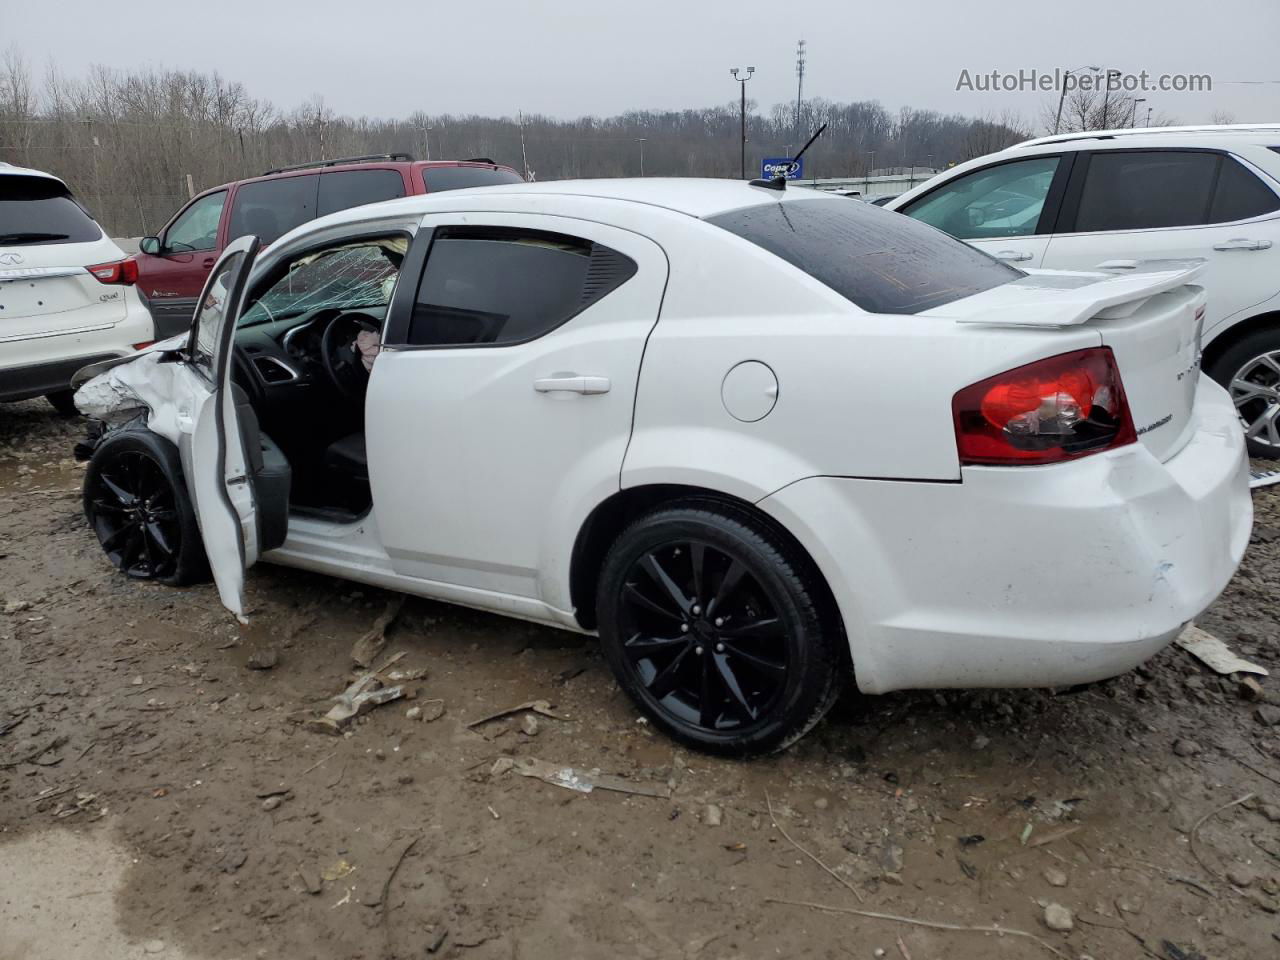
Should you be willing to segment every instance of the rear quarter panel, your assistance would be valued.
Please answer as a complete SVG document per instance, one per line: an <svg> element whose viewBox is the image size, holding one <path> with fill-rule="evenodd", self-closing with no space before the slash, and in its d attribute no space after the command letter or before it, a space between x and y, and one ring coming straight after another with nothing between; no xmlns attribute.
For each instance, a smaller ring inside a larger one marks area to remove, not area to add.
<svg viewBox="0 0 1280 960"><path fill-rule="evenodd" d="M868 314L801 271L744 240L699 221L698 227L663 239L672 267L662 314L646 348L638 389L633 434L621 477L624 487L653 483L677 483L712 488L753 502L798 479L819 475L956 481L960 476L951 411L953 393L968 384L1038 358L1099 344L1097 332L1077 329L1015 329L956 324L942 317ZM766 363L779 381L776 406L763 419L748 423L731 417L722 400L722 383L729 370L747 359Z"/></svg>

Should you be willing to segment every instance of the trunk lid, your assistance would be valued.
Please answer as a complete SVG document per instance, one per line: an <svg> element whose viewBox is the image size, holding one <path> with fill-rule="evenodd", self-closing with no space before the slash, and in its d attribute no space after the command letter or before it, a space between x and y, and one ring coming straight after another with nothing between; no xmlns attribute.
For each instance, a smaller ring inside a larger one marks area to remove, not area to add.
<svg viewBox="0 0 1280 960"><path fill-rule="evenodd" d="M111 239L103 237L95 241L79 243L0 246L0 343L112 326L125 318L127 310L123 285L102 284L86 270L85 266L124 259L124 254Z"/></svg>
<svg viewBox="0 0 1280 960"><path fill-rule="evenodd" d="M1100 344L1113 350L1139 440L1163 462L1179 451L1189 435L1192 409L1200 368L1200 337L1204 314L1205 292L1196 282L1205 267L1203 260L1141 261L1119 273L1032 271L1024 278L923 314L982 326L1086 328L1097 332Z"/></svg>

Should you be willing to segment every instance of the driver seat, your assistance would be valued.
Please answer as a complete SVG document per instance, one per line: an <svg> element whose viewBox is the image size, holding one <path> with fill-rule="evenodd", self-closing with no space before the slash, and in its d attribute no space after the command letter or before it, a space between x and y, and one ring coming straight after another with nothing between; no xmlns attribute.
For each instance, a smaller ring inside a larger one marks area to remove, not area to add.
<svg viewBox="0 0 1280 960"><path fill-rule="evenodd" d="M368 473L365 437L364 432L356 432L334 442L326 448L323 458L323 463L326 468L356 479L368 481Z"/></svg>

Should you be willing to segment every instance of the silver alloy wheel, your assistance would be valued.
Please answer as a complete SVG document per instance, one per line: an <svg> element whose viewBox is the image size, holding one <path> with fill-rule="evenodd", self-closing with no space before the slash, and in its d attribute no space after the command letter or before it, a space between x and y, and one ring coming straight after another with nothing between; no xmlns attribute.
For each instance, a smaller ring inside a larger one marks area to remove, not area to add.
<svg viewBox="0 0 1280 960"><path fill-rule="evenodd" d="M1280 349L1262 354L1244 363L1230 380L1230 393L1245 429L1247 438L1257 445L1272 448L1280 454Z"/></svg>

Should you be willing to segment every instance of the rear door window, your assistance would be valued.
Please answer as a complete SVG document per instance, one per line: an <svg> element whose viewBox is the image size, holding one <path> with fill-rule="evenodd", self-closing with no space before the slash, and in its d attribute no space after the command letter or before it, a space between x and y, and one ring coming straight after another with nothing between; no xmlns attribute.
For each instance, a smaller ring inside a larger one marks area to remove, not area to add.
<svg viewBox="0 0 1280 960"><path fill-rule="evenodd" d="M1020 279L1025 274L919 221L866 204L842 199L806 199L752 206L706 218L708 222L748 240L803 271L866 311L887 314L914 314Z"/></svg>
<svg viewBox="0 0 1280 960"><path fill-rule="evenodd" d="M225 190L198 198L182 211L165 232L164 242L165 252L170 253L210 250L217 246L217 233L227 194Z"/></svg>
<svg viewBox="0 0 1280 960"><path fill-rule="evenodd" d="M504 184L523 183L521 177L512 171L487 167L431 167L423 168L422 173L425 188L429 193L462 188Z"/></svg>
<svg viewBox="0 0 1280 960"><path fill-rule="evenodd" d="M545 335L609 294L636 273L636 264L630 258L603 245L575 237L544 231L481 227L453 227L436 230L420 282L411 316L408 343L420 346L501 345L526 342Z"/></svg>
<svg viewBox="0 0 1280 960"><path fill-rule="evenodd" d="M357 206L405 196L403 177L398 170L373 169L325 173L320 176L316 216L320 216Z"/></svg>
<svg viewBox="0 0 1280 960"><path fill-rule="evenodd" d="M11 246L89 242L99 240L104 234L85 209L77 202L63 183L53 178L0 174L0 245Z"/></svg>
<svg viewBox="0 0 1280 960"><path fill-rule="evenodd" d="M1101 151L1092 153L1078 203L1074 232L1091 232L1154 229L1203 224L1207 222L1220 156L1211 152L1185 151L1148 151L1134 152Z"/></svg>
<svg viewBox="0 0 1280 960"><path fill-rule="evenodd" d="M245 235L256 235L264 245L273 242L290 230L315 218L318 185L320 178L317 174L250 182L240 186L236 192L228 234L229 241Z"/></svg>
<svg viewBox="0 0 1280 960"><path fill-rule="evenodd" d="M1223 157L1209 218L1211 223L1224 223L1257 217L1280 209L1280 197L1256 175L1232 157Z"/></svg>

